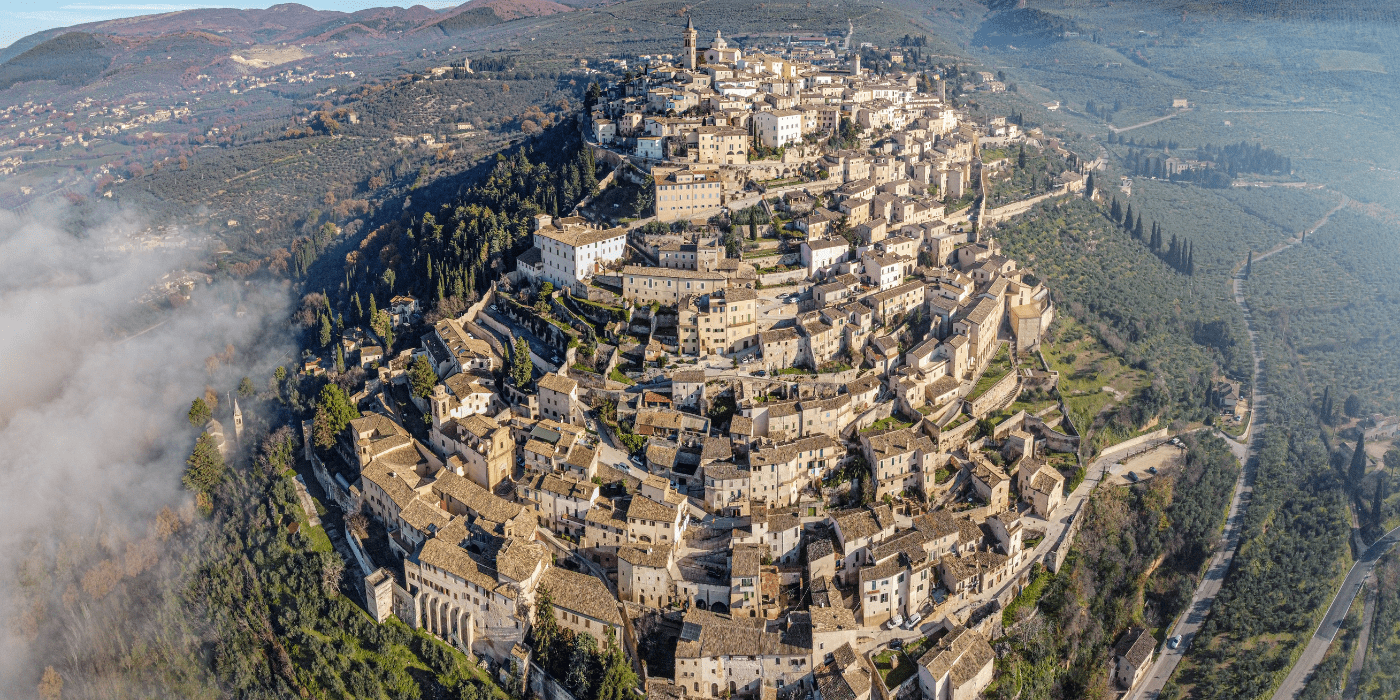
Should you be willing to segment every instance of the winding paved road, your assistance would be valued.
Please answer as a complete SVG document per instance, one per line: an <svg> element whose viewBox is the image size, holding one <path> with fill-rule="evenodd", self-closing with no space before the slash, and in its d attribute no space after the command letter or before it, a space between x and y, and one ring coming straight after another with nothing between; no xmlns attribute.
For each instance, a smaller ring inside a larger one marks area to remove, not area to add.
<svg viewBox="0 0 1400 700"><path fill-rule="evenodd" d="M1245 509L1252 497L1255 464L1262 434L1258 428L1263 424L1268 396L1260 390L1261 358L1255 324L1243 290L1243 260L1232 282L1234 300L1241 310L1246 322L1253 365L1253 385L1256 391L1251 409L1251 421L1242 438L1244 442L1237 442L1222 433L1216 433L1225 439L1242 465L1228 513L1221 547L1213 557L1186 611L1173 625L1168 636L1180 636L1181 640L1175 650L1164 645L1147 678L1133 691L1129 693L1127 700L1155 700L1189 648L1204 622L1229 570L1240 541ZM1254 262L1258 262L1298 243L1327 222L1331 216L1351 201L1343 194L1340 203L1301 235L1254 258Z"/></svg>
<svg viewBox="0 0 1400 700"><path fill-rule="evenodd" d="M1228 570L1239 541L1243 507L1252 492L1253 473L1262 432L1255 429L1264 420L1266 395L1260 392L1260 357L1254 320L1243 293L1243 269L1233 279L1234 297L1246 319L1254 368L1253 385L1256 389L1251 424L1245 436L1249 443L1248 452L1243 454L1239 443L1229 441L1236 454L1244 463L1227 520L1224 549L1215 556L1195 595L1186 615L1176 623L1171 634L1183 636L1177 649L1164 649L1153 667L1151 676L1131 696L1130 700L1148 700L1155 699L1185 653L1204 620ZM1368 548L1353 566L1304 652L1271 700L1294 700L1302 691L1308 678L1321 660L1335 637L1354 599L1379 558L1400 540L1400 528L1396 528ZM1254 258L1258 262L1299 243L1328 222L1331 216L1351 201L1342 194L1339 203L1303 234Z"/></svg>
<svg viewBox="0 0 1400 700"><path fill-rule="evenodd" d="M1272 696L1272 700L1291 700L1299 696L1316 667L1322 660L1340 628L1358 592L1375 567L1377 560L1400 541L1400 527L1396 527L1366 549L1348 573L1325 615L1304 651L1279 688Z"/></svg>

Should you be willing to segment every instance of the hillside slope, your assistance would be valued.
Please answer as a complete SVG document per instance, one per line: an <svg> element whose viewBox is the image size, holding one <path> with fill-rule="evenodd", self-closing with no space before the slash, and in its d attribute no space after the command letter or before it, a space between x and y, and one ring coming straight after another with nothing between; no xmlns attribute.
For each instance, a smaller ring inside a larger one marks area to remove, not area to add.
<svg viewBox="0 0 1400 700"><path fill-rule="evenodd" d="M19 82L38 80L55 80L66 85L79 85L87 83L101 74L111 63L113 52L93 35L80 32L68 32L38 44L0 66L0 89L6 89Z"/></svg>

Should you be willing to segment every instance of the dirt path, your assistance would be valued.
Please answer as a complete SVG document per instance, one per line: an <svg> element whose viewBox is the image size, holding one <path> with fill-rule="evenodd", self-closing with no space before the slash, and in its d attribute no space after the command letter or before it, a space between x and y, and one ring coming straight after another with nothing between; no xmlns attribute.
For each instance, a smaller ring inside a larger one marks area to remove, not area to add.
<svg viewBox="0 0 1400 700"><path fill-rule="evenodd" d="M1311 226L1296 237L1287 240L1253 257L1253 262L1257 263L1303 242L1307 236L1314 233L1329 222L1330 217L1351 203L1351 199L1345 194L1339 194L1340 202ZM1249 320L1249 310L1245 308L1240 285L1243 279L1240 275L1249 260L1239 262L1232 271L1236 300L1238 305L1245 310L1246 319Z"/></svg>

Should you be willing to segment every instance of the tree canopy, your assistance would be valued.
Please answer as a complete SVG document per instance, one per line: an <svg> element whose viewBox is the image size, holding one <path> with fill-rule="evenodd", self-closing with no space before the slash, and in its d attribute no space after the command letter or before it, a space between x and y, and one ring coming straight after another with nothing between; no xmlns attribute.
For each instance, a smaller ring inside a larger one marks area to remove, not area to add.
<svg viewBox="0 0 1400 700"><path fill-rule="evenodd" d="M187 417L191 425L197 427L201 426L208 422L212 416L212 412L209 407L202 398L196 398L191 404Z"/></svg>
<svg viewBox="0 0 1400 700"><path fill-rule="evenodd" d="M438 380L437 374L424 354L419 354L409 368L409 377L413 393L416 397L425 398L430 395Z"/></svg>
<svg viewBox="0 0 1400 700"><path fill-rule="evenodd" d="M182 479L183 484L192 491L203 494L209 493L223 480L225 467L223 458L216 443L208 432L203 432L196 441L193 451L186 461L187 466Z"/></svg>
<svg viewBox="0 0 1400 700"><path fill-rule="evenodd" d="M533 373L533 362L530 356L530 351L528 341L521 337L517 337L513 348L510 373L515 385L522 388L530 383Z"/></svg>
<svg viewBox="0 0 1400 700"><path fill-rule="evenodd" d="M360 413L350 401L343 390L337 384L329 383L322 387L317 399L313 422L314 442L315 446L322 449L329 449L334 446L337 434L352 420L360 417Z"/></svg>

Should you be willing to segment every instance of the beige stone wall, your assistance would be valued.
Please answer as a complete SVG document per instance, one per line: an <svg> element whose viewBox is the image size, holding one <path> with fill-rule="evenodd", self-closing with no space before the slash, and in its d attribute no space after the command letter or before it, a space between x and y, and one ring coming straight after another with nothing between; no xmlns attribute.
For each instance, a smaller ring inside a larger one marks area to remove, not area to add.
<svg viewBox="0 0 1400 700"><path fill-rule="evenodd" d="M1020 390L1019 375L1013 370L982 394L969 403L969 413L975 418L981 418L989 413L996 407L1009 400Z"/></svg>

